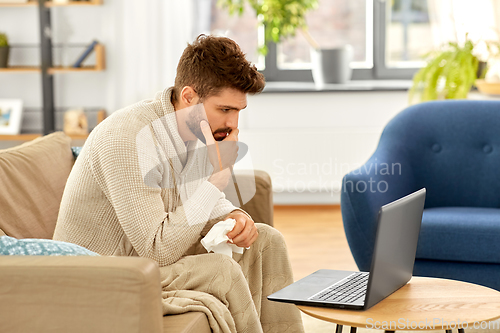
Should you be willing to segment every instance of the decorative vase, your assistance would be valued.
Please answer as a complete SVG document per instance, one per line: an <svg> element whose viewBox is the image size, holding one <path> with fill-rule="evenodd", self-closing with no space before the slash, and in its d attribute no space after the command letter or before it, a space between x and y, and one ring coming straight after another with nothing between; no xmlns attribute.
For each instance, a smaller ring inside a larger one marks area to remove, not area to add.
<svg viewBox="0 0 500 333"><path fill-rule="evenodd" d="M329 49L315 49L311 48L311 52L312 74L316 87L320 89L324 88L325 84L333 83L334 84L340 84L345 83L351 79L352 71L350 65L353 55L353 49L351 45L346 45L342 47Z"/></svg>
<svg viewBox="0 0 500 333"><path fill-rule="evenodd" d="M10 46L4 46L4 47L0 47L0 68L4 68L8 67L8 62Z"/></svg>

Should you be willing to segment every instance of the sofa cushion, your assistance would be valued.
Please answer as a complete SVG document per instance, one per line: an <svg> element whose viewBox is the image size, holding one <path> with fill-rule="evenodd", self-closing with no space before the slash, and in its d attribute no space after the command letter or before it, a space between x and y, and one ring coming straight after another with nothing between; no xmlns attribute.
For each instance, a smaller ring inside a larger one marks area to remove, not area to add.
<svg viewBox="0 0 500 333"><path fill-rule="evenodd" d="M421 259L483 263L500 263L500 243L497 238L500 233L500 209L492 208L464 207L442 207L425 209L422 220L422 226L419 239L416 258Z"/></svg>
<svg viewBox="0 0 500 333"><path fill-rule="evenodd" d="M2 189L0 193L0 228L6 235L18 238L52 238L63 192L66 182L74 162L73 155L71 151L71 139L62 132L56 132L12 148L0 150L0 182Z"/></svg>
<svg viewBox="0 0 500 333"><path fill-rule="evenodd" d="M61 256L67 256L88 255L97 256L98 254L78 245L66 242L43 239L19 239L7 236L2 236L0 239L0 255L38 255Z"/></svg>

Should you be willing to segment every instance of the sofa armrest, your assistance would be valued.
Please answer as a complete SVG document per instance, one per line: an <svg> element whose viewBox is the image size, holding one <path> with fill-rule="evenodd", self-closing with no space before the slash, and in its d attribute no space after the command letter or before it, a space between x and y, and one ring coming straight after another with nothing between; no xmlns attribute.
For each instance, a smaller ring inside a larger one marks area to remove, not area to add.
<svg viewBox="0 0 500 333"><path fill-rule="evenodd" d="M39 256L0 256L0 319L3 332L35 332L41 329L53 332L145 332L162 332L162 315L160 273L157 264L150 259L135 257Z"/></svg>
<svg viewBox="0 0 500 333"><path fill-rule="evenodd" d="M268 225L273 226L273 196L271 178L267 172L260 170L234 170L240 192L248 191L252 191L251 187L255 184L256 191L253 197L246 203L240 207L248 213L255 222L268 224ZM227 199L231 201L234 205L238 207L240 206L237 197L225 191Z"/></svg>

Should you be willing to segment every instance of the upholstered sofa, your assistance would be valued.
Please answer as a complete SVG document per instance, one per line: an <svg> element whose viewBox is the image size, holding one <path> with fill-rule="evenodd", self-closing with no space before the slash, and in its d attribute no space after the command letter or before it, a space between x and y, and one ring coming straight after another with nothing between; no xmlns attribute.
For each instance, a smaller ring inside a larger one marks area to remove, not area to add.
<svg viewBox="0 0 500 333"><path fill-rule="evenodd" d="M480 101L464 100L428 102L411 106L396 115L385 127L376 150L366 163L344 177L341 198L341 206L345 232L353 256L360 270L369 270L372 258L378 212L381 206L424 187L427 193L413 275L449 278L479 284L500 290L500 211L500 101Z"/></svg>
<svg viewBox="0 0 500 333"><path fill-rule="evenodd" d="M199 312L162 316L162 299L159 270L156 262L145 258L132 257L78 256L5 256L0 256L0 313L1 331L13 333L20 332L119 332L168 333L189 332L198 333L211 332L206 315ZM71 147L71 139L59 131L19 146L0 151L0 233L17 239L28 238L52 238L64 186L75 159ZM272 192L270 178L265 172L256 171L238 175L240 189L245 190L245 184L255 181L257 193L243 208L253 216L254 220L273 225Z"/></svg>

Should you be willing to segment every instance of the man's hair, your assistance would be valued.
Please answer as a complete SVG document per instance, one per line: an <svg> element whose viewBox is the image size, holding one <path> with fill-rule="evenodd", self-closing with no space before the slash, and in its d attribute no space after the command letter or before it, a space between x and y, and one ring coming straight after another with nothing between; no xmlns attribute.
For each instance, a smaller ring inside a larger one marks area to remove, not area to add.
<svg viewBox="0 0 500 333"><path fill-rule="evenodd" d="M178 99L181 91L185 86L189 86L193 88L201 99L216 95L224 88L233 88L242 92L250 94L260 93L263 89L265 85L265 80L263 75L257 71L257 68L248 61L236 42L226 37L217 37L203 34L198 36L195 41L187 46L179 60L173 93L173 98Z"/></svg>

